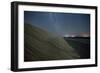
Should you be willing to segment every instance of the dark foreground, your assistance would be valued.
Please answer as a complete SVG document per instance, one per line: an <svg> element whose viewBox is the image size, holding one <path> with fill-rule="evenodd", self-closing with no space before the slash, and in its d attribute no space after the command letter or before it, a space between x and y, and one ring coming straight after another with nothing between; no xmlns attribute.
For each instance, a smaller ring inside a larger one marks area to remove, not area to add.
<svg viewBox="0 0 100 73"><path fill-rule="evenodd" d="M70 38L64 38L70 45L71 46L77 51L80 56L80 59L85 59L90 58L90 38L88 37L84 38L86 37L80 37L72 38L68 37Z"/></svg>

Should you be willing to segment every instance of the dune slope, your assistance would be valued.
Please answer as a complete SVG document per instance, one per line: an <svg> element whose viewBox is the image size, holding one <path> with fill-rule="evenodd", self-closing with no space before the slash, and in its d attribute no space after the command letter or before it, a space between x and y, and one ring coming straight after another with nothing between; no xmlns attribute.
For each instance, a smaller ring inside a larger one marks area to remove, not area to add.
<svg viewBox="0 0 100 73"><path fill-rule="evenodd" d="M51 33L41 29L37 27L33 26L29 24L25 24L24 27L24 61L38 61L53 60L72 59L76 59L80 58L79 56L74 49L74 48L71 47L62 37L56 36Z"/></svg>

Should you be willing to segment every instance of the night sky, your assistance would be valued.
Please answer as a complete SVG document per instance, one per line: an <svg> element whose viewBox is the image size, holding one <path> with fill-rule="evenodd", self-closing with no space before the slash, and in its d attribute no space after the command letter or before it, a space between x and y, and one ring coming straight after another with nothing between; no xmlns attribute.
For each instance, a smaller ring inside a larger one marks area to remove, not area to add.
<svg viewBox="0 0 100 73"><path fill-rule="evenodd" d="M81 14L77 13L79 14L73 13L60 13L54 12L56 13L52 12L38 12L34 11L36 12L32 11L24 11L24 22L27 23L32 24L30 25L36 26L43 29L53 33L57 33L57 34L62 36L74 33L89 33L90 31L90 14Z"/></svg>

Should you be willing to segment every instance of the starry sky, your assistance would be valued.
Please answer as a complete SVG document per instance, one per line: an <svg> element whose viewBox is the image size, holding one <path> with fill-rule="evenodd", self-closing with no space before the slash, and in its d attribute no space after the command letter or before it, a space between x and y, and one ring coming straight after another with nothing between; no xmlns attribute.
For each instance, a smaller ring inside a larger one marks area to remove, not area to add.
<svg viewBox="0 0 100 73"><path fill-rule="evenodd" d="M89 33L90 31L90 14L86 14L72 13L65 13L51 12L43 12L29 11L24 11L24 23L28 23L34 26L36 26L40 28L50 32L55 33L62 36L65 35L71 34L74 33L80 34L81 33Z"/></svg>

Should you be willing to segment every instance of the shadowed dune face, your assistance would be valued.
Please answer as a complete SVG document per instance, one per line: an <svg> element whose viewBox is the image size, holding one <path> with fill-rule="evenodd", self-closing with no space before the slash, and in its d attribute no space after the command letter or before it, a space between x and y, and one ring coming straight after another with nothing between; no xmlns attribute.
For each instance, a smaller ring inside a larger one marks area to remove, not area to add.
<svg viewBox="0 0 100 73"><path fill-rule="evenodd" d="M38 61L53 60L57 60L72 59L79 59L80 57L76 51L66 42L68 41L63 40L65 39L59 36L56 36L51 33L41 29L37 27L33 26L29 24L24 24L24 60L25 62L30 61Z"/></svg>

